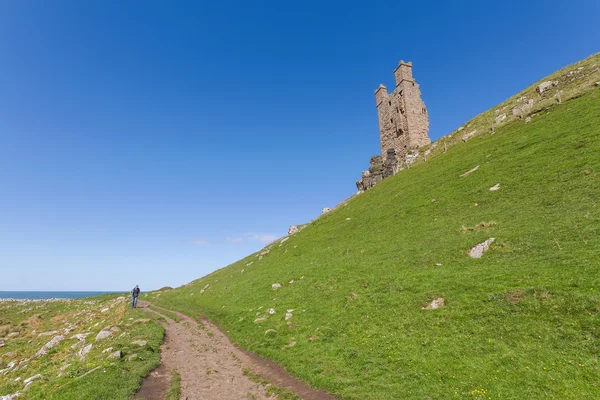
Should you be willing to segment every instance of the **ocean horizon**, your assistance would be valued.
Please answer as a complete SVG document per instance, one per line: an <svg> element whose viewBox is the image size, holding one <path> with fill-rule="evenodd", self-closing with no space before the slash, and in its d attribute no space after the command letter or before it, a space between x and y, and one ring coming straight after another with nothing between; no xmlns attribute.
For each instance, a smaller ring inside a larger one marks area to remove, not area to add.
<svg viewBox="0 0 600 400"><path fill-rule="evenodd" d="M72 299L83 298L102 295L105 294L126 294L129 292L123 291L0 291L0 299L16 299L39 300L56 298L59 299Z"/></svg>

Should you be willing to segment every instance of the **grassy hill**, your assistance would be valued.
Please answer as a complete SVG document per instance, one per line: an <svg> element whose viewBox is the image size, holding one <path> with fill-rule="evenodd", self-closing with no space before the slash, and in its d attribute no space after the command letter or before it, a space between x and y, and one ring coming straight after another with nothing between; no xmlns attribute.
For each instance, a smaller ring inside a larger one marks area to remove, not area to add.
<svg viewBox="0 0 600 400"><path fill-rule="evenodd" d="M557 72L564 90L561 103L541 95L526 116L534 116L529 124L514 114L495 126L491 135L489 121L498 114L494 109L471 121L461 134L478 125L479 133L463 143L456 133L440 141L448 140L447 153L438 145L428 158L314 221L298 233L236 263L182 287L148 294L152 302L196 316L203 313L222 327L235 342L260 355L275 360L298 377L343 399L449 399L548 398L571 399L600 398L599 364L600 331L600 89L592 83L600 80L600 54L583 61L585 78L569 81L568 74L579 65ZM481 259L470 259L468 249L490 238L496 239ZM422 309L439 296L444 299L444 307L434 310ZM522 93L496 108L509 110ZM535 85L525 91L535 97ZM478 166L477 170L466 176L460 175ZM498 191L488 190L499 183Z"/></svg>

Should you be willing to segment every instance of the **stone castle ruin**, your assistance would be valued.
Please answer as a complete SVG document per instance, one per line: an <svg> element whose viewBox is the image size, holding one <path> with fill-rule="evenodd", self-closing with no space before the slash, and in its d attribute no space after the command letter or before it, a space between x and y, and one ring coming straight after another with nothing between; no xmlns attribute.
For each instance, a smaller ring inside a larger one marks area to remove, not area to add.
<svg viewBox="0 0 600 400"><path fill-rule="evenodd" d="M425 105L421 98L419 87L412 75L412 63L401 61L394 72L396 88L389 94L387 88L382 84L375 92L376 104L378 115L381 155L371 157L369 170L362 173L362 177L357 183L358 191L364 191L369 189L386 178L408 167L417 157L419 148L430 143L428 135L429 119Z"/></svg>

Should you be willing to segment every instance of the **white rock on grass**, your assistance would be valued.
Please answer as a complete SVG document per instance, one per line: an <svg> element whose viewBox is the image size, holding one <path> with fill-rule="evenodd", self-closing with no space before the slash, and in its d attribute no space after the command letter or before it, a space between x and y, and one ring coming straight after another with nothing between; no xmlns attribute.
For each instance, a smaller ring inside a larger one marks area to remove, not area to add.
<svg viewBox="0 0 600 400"><path fill-rule="evenodd" d="M90 344L81 349L78 354L83 359L91 350L93 346L94 345Z"/></svg>
<svg viewBox="0 0 600 400"><path fill-rule="evenodd" d="M283 286L279 283L276 283L272 284L272 289L275 290L276 290L282 287Z"/></svg>
<svg viewBox="0 0 600 400"><path fill-rule="evenodd" d="M97 341L105 339L113 335L111 331L107 329L102 329L97 335L95 339Z"/></svg>
<svg viewBox="0 0 600 400"><path fill-rule="evenodd" d="M109 354L107 358L110 359L118 359L122 358L122 352L120 351L116 351L110 354Z"/></svg>
<svg viewBox="0 0 600 400"><path fill-rule="evenodd" d="M46 332L45 332L38 334L38 337L42 337L55 335L59 332L55 330L54 331Z"/></svg>
<svg viewBox="0 0 600 400"><path fill-rule="evenodd" d="M107 313L106 312L110 311L110 308L106 307L108 308L104 308L100 311L103 313Z"/></svg>
<svg viewBox="0 0 600 400"><path fill-rule="evenodd" d="M429 303L425 306L421 308L424 310L433 310L438 309L444 307L444 298L440 297L434 299Z"/></svg>
<svg viewBox="0 0 600 400"><path fill-rule="evenodd" d="M86 333L82 333L71 336L71 339L78 339L80 341L85 341L86 337L92 333L90 332Z"/></svg>
<svg viewBox="0 0 600 400"><path fill-rule="evenodd" d="M142 347L147 345L147 341L143 340L135 340L137 341L132 341L132 344L135 345Z"/></svg>
<svg viewBox="0 0 600 400"><path fill-rule="evenodd" d="M271 315L272 315L276 313L275 309L273 308L269 308L268 312L270 316Z"/></svg>
<svg viewBox="0 0 600 400"><path fill-rule="evenodd" d="M27 385L36 380L42 378L42 375L40 374L38 374L26 379L25 379L23 383L26 385Z"/></svg>
<svg viewBox="0 0 600 400"><path fill-rule="evenodd" d="M489 191L496 191L500 189L500 184L497 184L489 188Z"/></svg>
<svg viewBox="0 0 600 400"><path fill-rule="evenodd" d="M20 393L18 391L17 393L1 396L0 395L0 400L12 400L17 399L20 395Z"/></svg>
<svg viewBox="0 0 600 400"><path fill-rule="evenodd" d="M286 312L285 317L285 319L286 321L292 318L293 314L288 309L288 312Z"/></svg>
<svg viewBox="0 0 600 400"><path fill-rule="evenodd" d="M489 238L489 239L483 242L478 244L472 248L469 252L470 257L473 258L481 258L484 253L488 250L490 246L495 240L495 238Z"/></svg>
<svg viewBox="0 0 600 400"><path fill-rule="evenodd" d="M35 357L38 357L47 354L49 350L56 346L57 345L66 338L63 337L65 336L60 335L58 336L57 336L52 339L41 348L35 355Z"/></svg>
<svg viewBox="0 0 600 400"><path fill-rule="evenodd" d="M111 347L109 347L105 349L101 352L104 354L104 353L108 353L112 351L114 349Z"/></svg>

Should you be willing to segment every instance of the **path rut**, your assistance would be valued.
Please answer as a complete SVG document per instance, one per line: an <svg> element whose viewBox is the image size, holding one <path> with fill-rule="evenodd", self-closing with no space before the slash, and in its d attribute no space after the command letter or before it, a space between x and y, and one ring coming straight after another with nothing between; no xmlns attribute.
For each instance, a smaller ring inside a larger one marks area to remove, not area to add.
<svg viewBox="0 0 600 400"><path fill-rule="evenodd" d="M304 400L334 400L334 397L322 391L314 389L292 377L285 370L274 363L260 358L241 349L229 341L226 335L208 320L204 320L200 323L184 314L154 306L152 310L148 307L151 303L140 301L139 306L164 318L167 322L162 324L165 328L165 341L161 347L161 364L144 381L135 399L156 400L163 400L168 389L173 371L177 371L181 377L181 399L190 400L256 399L254 400L273 399L267 395L267 389L244 374L244 370L248 369L268 380L278 387L288 389ZM160 309L175 314L180 318L178 322L161 313Z"/></svg>

